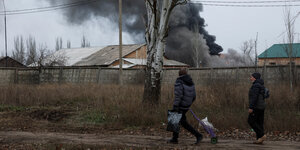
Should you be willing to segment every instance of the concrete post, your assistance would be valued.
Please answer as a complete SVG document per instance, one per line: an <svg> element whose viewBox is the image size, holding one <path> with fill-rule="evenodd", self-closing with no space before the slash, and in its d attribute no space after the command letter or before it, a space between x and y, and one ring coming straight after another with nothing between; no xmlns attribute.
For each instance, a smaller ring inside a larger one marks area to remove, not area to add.
<svg viewBox="0 0 300 150"><path fill-rule="evenodd" d="M79 67L79 70L77 83L80 83L80 77L81 71L81 67Z"/></svg>
<svg viewBox="0 0 300 150"><path fill-rule="evenodd" d="M60 67L59 74L59 83L60 85L63 81L63 69L64 68Z"/></svg>
<svg viewBox="0 0 300 150"><path fill-rule="evenodd" d="M99 66L98 70L96 78L98 78L96 80L98 85L100 81L100 76L101 68Z"/></svg>
<svg viewBox="0 0 300 150"><path fill-rule="evenodd" d="M15 78L14 79L14 83L17 84L18 84L18 67L17 69L16 67L14 76Z"/></svg>

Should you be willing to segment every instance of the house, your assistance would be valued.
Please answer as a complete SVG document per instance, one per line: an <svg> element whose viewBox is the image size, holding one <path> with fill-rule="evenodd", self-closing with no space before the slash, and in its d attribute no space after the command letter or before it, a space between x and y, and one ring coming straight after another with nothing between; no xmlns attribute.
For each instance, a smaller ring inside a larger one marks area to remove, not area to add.
<svg viewBox="0 0 300 150"><path fill-rule="evenodd" d="M26 66L14 59L10 57L6 56L7 57L0 57L0 67L19 67L21 68L26 67Z"/></svg>
<svg viewBox="0 0 300 150"><path fill-rule="evenodd" d="M84 48L73 48L61 49L57 51L51 55L47 56L42 62L42 65L47 66L76 66L78 65L74 65L79 62L83 59L99 51L105 47L88 47ZM86 64L89 65L91 64Z"/></svg>
<svg viewBox="0 0 300 150"><path fill-rule="evenodd" d="M58 66L62 65L69 66L97 66L115 68L119 68L119 45L108 45L110 46L98 47L78 48L62 49L56 52L50 56L46 59L44 64L52 64L49 62L55 62L54 65ZM146 44L131 44L129 45L122 45L122 54L123 68L142 68L146 66ZM164 67L169 68L184 67L188 67L188 65L174 60L170 60L164 57Z"/></svg>
<svg viewBox="0 0 300 150"><path fill-rule="evenodd" d="M127 55L125 54L122 58L123 63L122 67L125 68L143 68L147 65L146 52L146 45L144 44L138 46L140 47L133 51L130 51ZM170 60L165 57L164 58L164 68L176 68L185 67L189 67L189 65L173 60ZM119 68L119 56L109 67L115 68ZM118 44L115 48L119 51L119 47ZM118 55L118 52L117 53Z"/></svg>
<svg viewBox="0 0 300 150"><path fill-rule="evenodd" d="M119 64L119 45L111 45L109 46L103 47L103 48L97 51L91 55L82 59L76 63L75 62L74 66L95 66L112 67ZM130 45L122 45L122 58L135 58L137 59L142 58L146 56L146 48L145 44L132 44ZM123 68L132 68L130 67L125 65L125 62Z"/></svg>
<svg viewBox="0 0 300 150"><path fill-rule="evenodd" d="M258 65L262 66L265 65L285 65L289 64L290 61L288 53L287 54L290 44L275 44L273 45L258 56ZM293 64L300 65L300 43L293 43L292 45L291 43L292 51L293 51L290 56L291 56Z"/></svg>

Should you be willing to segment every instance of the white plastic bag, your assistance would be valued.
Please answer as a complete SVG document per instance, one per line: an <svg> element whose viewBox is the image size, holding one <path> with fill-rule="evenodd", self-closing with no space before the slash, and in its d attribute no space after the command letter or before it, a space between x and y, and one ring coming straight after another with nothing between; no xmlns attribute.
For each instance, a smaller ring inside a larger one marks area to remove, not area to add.
<svg viewBox="0 0 300 150"><path fill-rule="evenodd" d="M205 118L201 120L207 127L214 129L213 125L209 122L207 117L205 117Z"/></svg>

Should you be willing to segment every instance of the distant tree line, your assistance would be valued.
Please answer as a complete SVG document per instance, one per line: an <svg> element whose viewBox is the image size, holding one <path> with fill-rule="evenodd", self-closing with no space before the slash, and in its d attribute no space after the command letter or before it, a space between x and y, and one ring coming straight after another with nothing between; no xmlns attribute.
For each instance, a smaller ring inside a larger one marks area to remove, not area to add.
<svg viewBox="0 0 300 150"><path fill-rule="evenodd" d="M52 50L48 48L46 43L39 43L38 45L34 37L30 35L26 38L25 38L21 35L17 35L19 36L14 37L14 45L12 51L12 58L18 61L23 64L27 65L28 66L42 66L46 65L47 66L51 66L57 64L62 65L63 61L64 59L65 61L65 57L61 56L55 56L58 58L54 58L54 56L49 56L56 52L57 51L64 48L63 44L63 40L62 37L57 37L55 41L55 49L52 49ZM90 47L90 43L84 35L82 37L81 43L81 47ZM67 40L66 48L71 48L71 41ZM46 63L45 62L46 57L52 59Z"/></svg>

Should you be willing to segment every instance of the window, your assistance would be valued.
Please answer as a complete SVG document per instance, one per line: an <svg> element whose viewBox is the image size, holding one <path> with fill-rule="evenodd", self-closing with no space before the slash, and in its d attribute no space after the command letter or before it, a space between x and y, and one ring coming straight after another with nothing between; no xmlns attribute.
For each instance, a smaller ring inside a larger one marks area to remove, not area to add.
<svg viewBox="0 0 300 150"><path fill-rule="evenodd" d="M276 63L275 62L271 62L268 64L272 65L276 65Z"/></svg>

